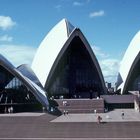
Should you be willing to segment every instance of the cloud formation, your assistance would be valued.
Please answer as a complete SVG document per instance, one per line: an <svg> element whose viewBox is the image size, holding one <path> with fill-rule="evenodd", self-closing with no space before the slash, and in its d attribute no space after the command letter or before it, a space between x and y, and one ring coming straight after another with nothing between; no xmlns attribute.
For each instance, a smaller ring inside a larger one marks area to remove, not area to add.
<svg viewBox="0 0 140 140"><path fill-rule="evenodd" d="M115 73L115 76L118 71L118 67L119 68L120 61L116 59L111 59L109 58L107 59L100 60L100 62L102 69L104 72L103 72L105 76L110 75L114 75Z"/></svg>
<svg viewBox="0 0 140 140"><path fill-rule="evenodd" d="M84 4L82 2L74 1L73 4L75 6L82 6Z"/></svg>
<svg viewBox="0 0 140 140"><path fill-rule="evenodd" d="M0 42L11 42L13 39L13 37L6 35L2 35L4 36L0 36Z"/></svg>
<svg viewBox="0 0 140 140"><path fill-rule="evenodd" d="M109 55L102 51L100 47L94 46L92 46L92 49L95 55L98 59L98 61L100 65L105 81L113 83L115 83L117 78L118 73L120 65L120 60L112 58L109 58Z"/></svg>
<svg viewBox="0 0 140 140"><path fill-rule="evenodd" d="M105 59L99 60L100 65L105 79L105 81L113 83L115 83L117 78L118 73L120 65L120 61L116 59L108 58L109 59Z"/></svg>
<svg viewBox="0 0 140 140"><path fill-rule="evenodd" d="M59 12L61 10L62 6L63 5L56 5L55 7Z"/></svg>
<svg viewBox="0 0 140 140"><path fill-rule="evenodd" d="M31 65L32 61L36 51L36 48L30 46L20 45L7 45L3 44L5 45L0 45L0 53L10 61L13 65L17 67L18 66L22 64L27 64Z"/></svg>
<svg viewBox="0 0 140 140"><path fill-rule="evenodd" d="M8 59L13 65L17 67L18 66L22 64L27 64L31 65L33 59L36 52L37 48L31 47L32 46L20 45L10 45L2 44L4 45L0 45L0 53ZM93 47L92 48L94 53L98 59L98 61L100 65L105 81L113 83L115 83L117 78L118 71L120 64L120 60L115 59L111 58L109 58L109 55L105 54L107 53L102 52L101 48L95 46Z"/></svg>
<svg viewBox="0 0 140 140"><path fill-rule="evenodd" d="M90 19L91 18L104 16L105 14L106 13L102 10L98 11L96 11L89 14Z"/></svg>
<svg viewBox="0 0 140 140"><path fill-rule="evenodd" d="M16 25L16 21L15 23L11 18L12 17L6 16L0 16L0 29L5 30L9 29Z"/></svg>
<svg viewBox="0 0 140 140"><path fill-rule="evenodd" d="M96 56L102 58L107 58L109 55L102 51L101 48L94 45L95 46L91 46L92 49Z"/></svg>

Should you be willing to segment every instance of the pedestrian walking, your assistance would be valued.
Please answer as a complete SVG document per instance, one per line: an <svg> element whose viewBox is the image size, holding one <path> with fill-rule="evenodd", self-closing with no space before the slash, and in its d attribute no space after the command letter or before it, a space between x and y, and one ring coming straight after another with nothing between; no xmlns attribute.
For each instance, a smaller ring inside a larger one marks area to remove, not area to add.
<svg viewBox="0 0 140 140"><path fill-rule="evenodd" d="M64 109L63 113L65 117L66 114L66 111Z"/></svg>
<svg viewBox="0 0 140 140"><path fill-rule="evenodd" d="M121 114L122 119L124 119L124 111L122 111Z"/></svg>
<svg viewBox="0 0 140 140"><path fill-rule="evenodd" d="M97 117L97 123L100 124L102 119L102 118L99 114Z"/></svg>
<svg viewBox="0 0 140 140"><path fill-rule="evenodd" d="M68 109L66 112L67 116L68 114Z"/></svg>

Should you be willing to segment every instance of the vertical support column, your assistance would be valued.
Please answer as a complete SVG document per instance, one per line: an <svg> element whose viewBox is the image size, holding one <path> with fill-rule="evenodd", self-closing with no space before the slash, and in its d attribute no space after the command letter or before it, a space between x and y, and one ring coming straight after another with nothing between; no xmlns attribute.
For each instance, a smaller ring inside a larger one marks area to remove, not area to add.
<svg viewBox="0 0 140 140"><path fill-rule="evenodd" d="M135 95L134 100L134 107L135 111L140 112L140 108L139 97L140 96L138 92L138 95Z"/></svg>

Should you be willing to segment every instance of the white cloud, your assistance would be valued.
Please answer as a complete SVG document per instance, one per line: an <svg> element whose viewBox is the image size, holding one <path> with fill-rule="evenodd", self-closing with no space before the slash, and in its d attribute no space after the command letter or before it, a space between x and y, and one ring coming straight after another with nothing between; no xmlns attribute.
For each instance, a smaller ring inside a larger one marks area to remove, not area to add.
<svg viewBox="0 0 140 140"><path fill-rule="evenodd" d="M11 18L12 17L6 16L0 16L0 28L4 30L9 29L16 25L16 21L15 23Z"/></svg>
<svg viewBox="0 0 140 140"><path fill-rule="evenodd" d="M28 46L20 45L0 45L0 53L10 61L14 66L18 66L22 64L29 64L29 65L31 64L36 51L36 48Z"/></svg>
<svg viewBox="0 0 140 140"><path fill-rule="evenodd" d="M105 12L102 10L98 11L96 11L89 14L90 19L91 18L104 16Z"/></svg>
<svg viewBox="0 0 140 140"><path fill-rule="evenodd" d="M13 65L18 66L22 64L27 64L31 65L33 58L36 52L36 48L30 46L20 45L0 45L0 53L8 59ZM96 56L99 55L101 56L100 59L98 59L101 69L102 70L105 81L113 83L117 82L116 81L118 72L120 64L120 60L110 58L106 57L104 56L106 56L99 47L93 47L96 48L97 53L96 54L94 50L94 52Z"/></svg>
<svg viewBox="0 0 140 140"><path fill-rule="evenodd" d="M97 57L104 58L108 57L109 55L103 52L100 47L98 47L94 45L95 46L91 46L94 53Z"/></svg>
<svg viewBox="0 0 140 140"><path fill-rule="evenodd" d="M108 58L111 56L109 55L104 52L103 52L101 48L96 46L92 46L93 51L95 55L98 59L98 61L100 65L105 81L110 82L114 84L116 82L119 69L120 65L120 60L111 58Z"/></svg>
<svg viewBox="0 0 140 140"><path fill-rule="evenodd" d="M115 83L117 78L118 73L120 65L120 60L108 58L109 59L105 59L99 60L100 65L105 79L105 81Z"/></svg>
<svg viewBox="0 0 140 140"><path fill-rule="evenodd" d="M3 41L7 42L11 42L13 39L13 37L6 35L2 35L4 36L0 36L0 42Z"/></svg>
<svg viewBox="0 0 140 140"><path fill-rule="evenodd" d="M103 71L104 71L104 75L106 76L112 74L110 75L114 74L112 75L116 74L117 71L118 73L119 64L120 62L116 59L111 59L107 58L109 59L104 59L100 61L101 66Z"/></svg>
<svg viewBox="0 0 140 140"><path fill-rule="evenodd" d="M83 4L83 3L75 1L74 3L73 1L73 5L76 6L82 6Z"/></svg>
<svg viewBox="0 0 140 140"><path fill-rule="evenodd" d="M63 5L56 5L55 7L59 12L61 10L62 6Z"/></svg>

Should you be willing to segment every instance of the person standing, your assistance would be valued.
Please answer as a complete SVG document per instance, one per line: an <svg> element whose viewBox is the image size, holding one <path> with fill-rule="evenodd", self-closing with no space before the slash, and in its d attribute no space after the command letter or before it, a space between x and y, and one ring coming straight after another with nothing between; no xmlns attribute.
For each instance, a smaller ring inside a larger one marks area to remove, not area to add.
<svg viewBox="0 0 140 140"><path fill-rule="evenodd" d="M66 114L66 111L64 109L63 113L65 117Z"/></svg>
<svg viewBox="0 0 140 140"><path fill-rule="evenodd" d="M102 118L99 114L97 117L97 123L100 124L102 119Z"/></svg>
<svg viewBox="0 0 140 140"><path fill-rule="evenodd" d="M122 119L124 119L124 111L122 111L121 114Z"/></svg>

